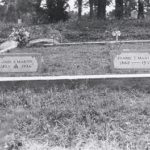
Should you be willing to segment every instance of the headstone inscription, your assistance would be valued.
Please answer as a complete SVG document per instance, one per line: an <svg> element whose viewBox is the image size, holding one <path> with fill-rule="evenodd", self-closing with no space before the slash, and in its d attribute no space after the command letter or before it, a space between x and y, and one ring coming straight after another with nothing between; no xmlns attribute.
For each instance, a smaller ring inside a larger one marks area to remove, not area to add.
<svg viewBox="0 0 150 150"><path fill-rule="evenodd" d="M0 54L0 73L21 73L34 72L38 72L40 68L41 58L40 54L26 53L14 53L10 54Z"/></svg>
<svg viewBox="0 0 150 150"><path fill-rule="evenodd" d="M117 52L117 53L113 55L113 69L123 71L128 71L132 72L133 71L137 71L142 72L142 71L146 72L144 71L150 72L150 51L147 50L147 51L128 50L123 50L125 51Z"/></svg>

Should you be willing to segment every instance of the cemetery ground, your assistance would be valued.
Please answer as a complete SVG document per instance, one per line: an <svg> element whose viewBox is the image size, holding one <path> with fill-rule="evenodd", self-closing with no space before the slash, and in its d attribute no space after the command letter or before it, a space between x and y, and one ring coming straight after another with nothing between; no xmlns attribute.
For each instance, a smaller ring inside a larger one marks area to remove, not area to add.
<svg viewBox="0 0 150 150"><path fill-rule="evenodd" d="M43 47L44 46L37 47L33 47L20 49L20 48L12 50L8 53L40 53L42 57L42 61L41 68L39 72L31 73L19 73L1 74L1 76L35 76L33 75L40 76L53 76L72 75L97 75L106 74L121 73L125 73L125 71L119 72L115 72L114 73L112 63L113 65L113 60L111 55L116 51L120 51L124 49L134 49L132 50L138 49L140 53L140 51L149 50L150 48L150 44L148 43L137 43L129 44L118 43L114 44L99 45L95 44L89 45L59 46ZM132 73L138 73L138 71L132 71Z"/></svg>
<svg viewBox="0 0 150 150"><path fill-rule="evenodd" d="M150 44L148 43L121 44L117 43L119 44L94 45L94 44L90 45L66 46L58 46L44 47L40 44L36 46L30 47L20 48L11 50L9 53L41 53L43 60L40 72L36 73L12 74L1 74L1 76L32 76L36 75L37 76L41 75L45 76L50 75L50 76L57 75L55 76L64 75L93 75L119 73L112 71L111 53L116 50L129 49L137 49L142 52L144 49L149 50ZM59 32L61 33L63 40L62 42L82 42L91 41L116 40L112 35L112 31L116 30L116 29L121 31L121 36L118 38L121 40L141 40L145 39L148 40L150 36L150 24L148 19L144 20L133 20L135 19L127 20L119 20L121 21L111 20L105 21L89 20L86 18L81 19L83 20L77 21L72 19L65 23L61 22L57 24L45 25L36 25L26 26L27 30L31 33L31 39L44 38L50 38L52 34L56 34ZM16 25L12 24L5 24L0 23L1 30L0 35L2 41L8 37L12 30L12 27ZM137 73L136 71L131 73Z"/></svg>
<svg viewBox="0 0 150 150"><path fill-rule="evenodd" d="M107 79L83 81L68 81L64 82L60 81L53 83L49 81L11 82L0 82L0 141L1 149L6 149L41 150L111 150L131 150L135 149L142 150L148 148L150 139L150 104L149 100L150 94L150 81L148 78L134 79Z"/></svg>
<svg viewBox="0 0 150 150"><path fill-rule="evenodd" d="M105 20L105 21L93 19L92 20L85 17L78 21L77 20L76 18L71 18L69 21L65 22L60 22L56 24L51 24L31 25L22 25L30 32L32 40L33 39L40 38L48 38L50 37L52 33L56 33L60 32L63 38L63 42L75 42L92 41L113 40L114 38L112 35L112 31L116 30L120 30L121 31L121 35L120 39L125 40L130 40L137 39L135 40L142 39L149 39L150 37L150 22L148 18L144 20L127 19L121 20ZM1 22L0 23L0 41L4 41L5 38L6 40L12 31L12 28L17 26L16 24L10 23L5 24Z"/></svg>
<svg viewBox="0 0 150 150"><path fill-rule="evenodd" d="M147 77L142 79L110 79L90 81L66 81L65 83L57 82L40 81L20 82L0 82L0 149L7 149L11 150L15 149L32 150L79 150L92 150L96 149L101 150L132 150L138 148L139 150L148 149L150 138L150 105L149 101L150 93L150 81ZM40 53L43 57L41 71L37 73L9 74L0 74L0 76L39 76L82 75L90 75L113 74L110 53L115 50L130 49L137 49L140 51L149 50L150 44L146 43L124 44L116 43L118 44L95 45L61 46L42 47L44 46L21 48L17 48L8 53ZM71 22L67 28L61 24L57 24L56 28L61 30L62 34L65 38L66 42L85 41L112 40L111 31L119 24L122 35L121 39L149 39L149 22L133 21L113 22L113 25L106 22L88 23L87 28L82 21L77 23ZM4 38L8 36L4 33L9 31L7 27L1 33ZM43 31L41 37L47 34L47 27ZM39 31L33 35L39 36Z"/></svg>

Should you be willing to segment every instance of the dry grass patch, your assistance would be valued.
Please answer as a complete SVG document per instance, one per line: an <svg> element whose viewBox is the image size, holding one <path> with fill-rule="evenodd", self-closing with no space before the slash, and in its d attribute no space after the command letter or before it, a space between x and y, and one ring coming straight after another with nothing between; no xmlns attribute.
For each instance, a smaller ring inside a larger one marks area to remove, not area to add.
<svg viewBox="0 0 150 150"><path fill-rule="evenodd" d="M150 95L147 91L132 88L128 89L117 89L105 88L100 86L89 88L87 86L83 86L73 89L62 88L64 89L51 88L35 90L34 88L24 88L1 90L0 102L1 114L1 131L7 130L6 131L3 137L13 136L16 141L22 142L22 148L29 149L51 149L60 148L76 150L95 149L101 150L106 149L123 150L129 146L131 150L135 146L139 147L148 146L150 131L149 127L150 119L149 120L150 112L149 110L150 106L149 99ZM2 144L9 144L10 140L1 141ZM19 141L24 138L26 140Z"/></svg>

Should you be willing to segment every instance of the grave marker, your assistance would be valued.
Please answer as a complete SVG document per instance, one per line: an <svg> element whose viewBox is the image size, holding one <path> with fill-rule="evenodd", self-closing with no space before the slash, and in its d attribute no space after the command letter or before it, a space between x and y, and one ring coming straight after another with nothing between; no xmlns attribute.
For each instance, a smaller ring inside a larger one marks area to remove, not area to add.
<svg viewBox="0 0 150 150"><path fill-rule="evenodd" d="M132 10L131 13L131 18L133 19L137 19L138 17L138 11L136 10Z"/></svg>
<svg viewBox="0 0 150 150"><path fill-rule="evenodd" d="M0 54L0 73L25 73L30 72L30 73L34 72L38 72L40 68L41 64L41 58L40 54L35 54L31 53L33 54L27 53L14 53L10 54Z"/></svg>
<svg viewBox="0 0 150 150"><path fill-rule="evenodd" d="M121 71L123 72L125 71L132 72L136 71L141 72L150 72L150 51L147 50L147 51L128 50L123 50L125 51L117 52L114 54L113 55L113 70L117 71Z"/></svg>

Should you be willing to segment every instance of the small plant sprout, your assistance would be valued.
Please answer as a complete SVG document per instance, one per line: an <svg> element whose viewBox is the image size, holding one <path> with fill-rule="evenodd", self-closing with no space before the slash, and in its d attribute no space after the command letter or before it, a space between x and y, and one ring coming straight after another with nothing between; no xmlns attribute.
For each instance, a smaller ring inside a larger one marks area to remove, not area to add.
<svg viewBox="0 0 150 150"><path fill-rule="evenodd" d="M112 36L116 37L116 41L119 41L119 36L121 36L121 32L118 30L112 32Z"/></svg>

